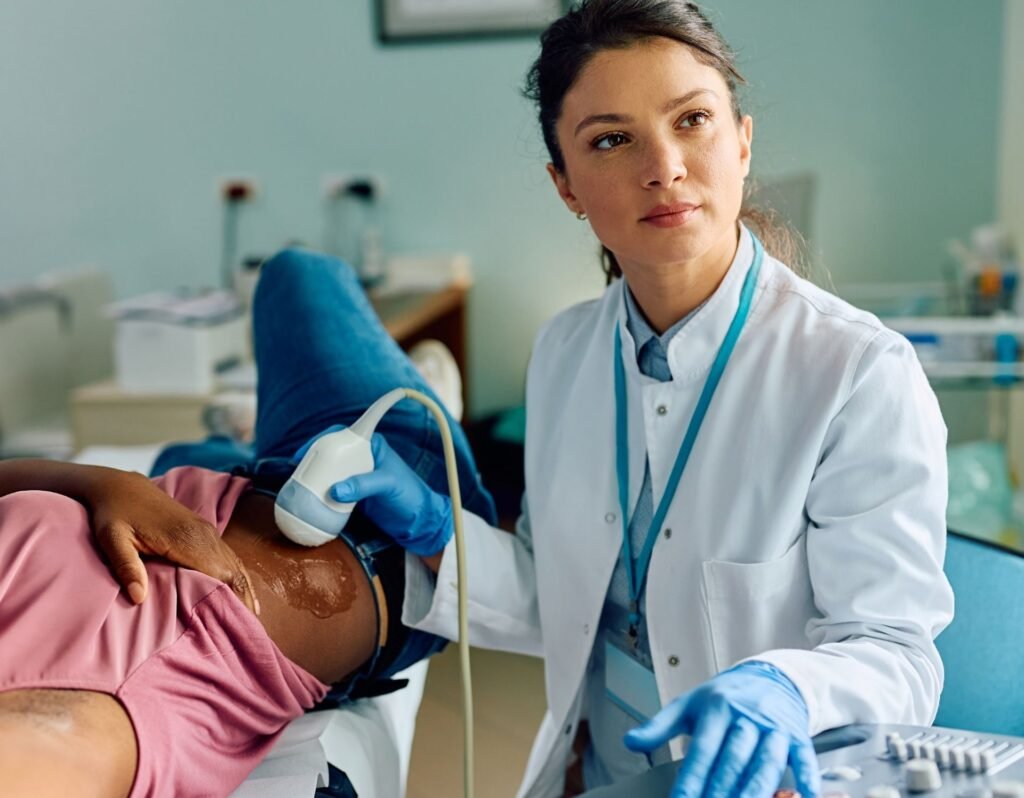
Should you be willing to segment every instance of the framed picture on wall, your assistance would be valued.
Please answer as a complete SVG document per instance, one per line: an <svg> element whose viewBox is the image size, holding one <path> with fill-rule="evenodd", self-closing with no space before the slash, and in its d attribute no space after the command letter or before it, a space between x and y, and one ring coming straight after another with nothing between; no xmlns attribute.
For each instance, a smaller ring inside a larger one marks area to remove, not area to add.
<svg viewBox="0 0 1024 798"><path fill-rule="evenodd" d="M544 29L547 24L564 12L571 0L376 0L380 38L384 43L397 43L410 40L534 34Z"/></svg>

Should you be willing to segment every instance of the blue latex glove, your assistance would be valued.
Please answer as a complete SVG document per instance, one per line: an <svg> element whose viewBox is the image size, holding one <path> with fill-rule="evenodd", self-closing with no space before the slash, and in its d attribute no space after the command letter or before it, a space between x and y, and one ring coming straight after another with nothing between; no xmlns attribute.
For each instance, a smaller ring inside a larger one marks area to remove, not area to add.
<svg viewBox="0 0 1024 798"><path fill-rule="evenodd" d="M817 760L809 734L809 718L806 704L795 685L779 670L768 663L749 661L719 674L671 703L644 725L627 733L624 744L632 751L651 752L678 735L689 734L692 738L671 794L672 798L725 798L729 796L756 798L771 796L778 787L787 765L792 766L797 790L807 798L820 795L820 777Z"/></svg>
<svg viewBox="0 0 1024 798"><path fill-rule="evenodd" d="M433 491L387 443L381 434L373 433L370 444L376 467L371 472L354 476L333 485L330 490L331 497L340 502L360 502L361 509L371 520L405 549L420 556L430 556L443 550L453 534L451 499ZM314 441L322 435L345 428L335 425L309 441L298 451L293 459L299 461Z"/></svg>

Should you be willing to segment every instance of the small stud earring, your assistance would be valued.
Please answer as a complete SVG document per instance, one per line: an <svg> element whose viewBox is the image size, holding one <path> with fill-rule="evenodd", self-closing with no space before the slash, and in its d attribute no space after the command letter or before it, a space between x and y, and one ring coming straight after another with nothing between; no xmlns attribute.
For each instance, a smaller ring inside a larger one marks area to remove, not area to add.
<svg viewBox="0 0 1024 798"><path fill-rule="evenodd" d="M587 219L587 215L585 212L581 211L577 211L575 215L578 220L583 221Z"/></svg>

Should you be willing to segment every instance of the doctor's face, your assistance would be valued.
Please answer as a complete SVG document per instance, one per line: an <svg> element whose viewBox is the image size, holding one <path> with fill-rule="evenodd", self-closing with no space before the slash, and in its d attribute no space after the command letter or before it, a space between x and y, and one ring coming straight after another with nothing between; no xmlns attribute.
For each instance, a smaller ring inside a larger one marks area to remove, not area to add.
<svg viewBox="0 0 1024 798"><path fill-rule="evenodd" d="M574 212L585 212L600 241L614 253L625 273L690 262L713 262L733 256L737 239L736 224L742 199L743 181L749 171L752 122L749 115L737 122L726 82L716 69L698 61L687 46L671 39L655 38L621 49L603 50L591 59L565 97L556 129L566 168L561 173L549 164L549 170L566 205Z"/></svg>

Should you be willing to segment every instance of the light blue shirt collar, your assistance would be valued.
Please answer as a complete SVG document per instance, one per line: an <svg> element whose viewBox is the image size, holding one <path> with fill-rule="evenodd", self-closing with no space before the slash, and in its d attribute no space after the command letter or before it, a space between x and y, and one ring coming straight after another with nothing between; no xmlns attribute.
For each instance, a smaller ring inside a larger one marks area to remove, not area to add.
<svg viewBox="0 0 1024 798"><path fill-rule="evenodd" d="M627 329L635 342L635 352L641 372L648 376L654 376L664 381L671 378L670 375L652 374L650 368L646 362L649 358L644 358L640 355L650 340L654 339L658 342L654 348L659 360L665 360L669 342L704 305L707 300L674 324L660 336L652 328L637 304L628 285L624 285L624 291ZM667 360L664 367L667 373Z"/></svg>

